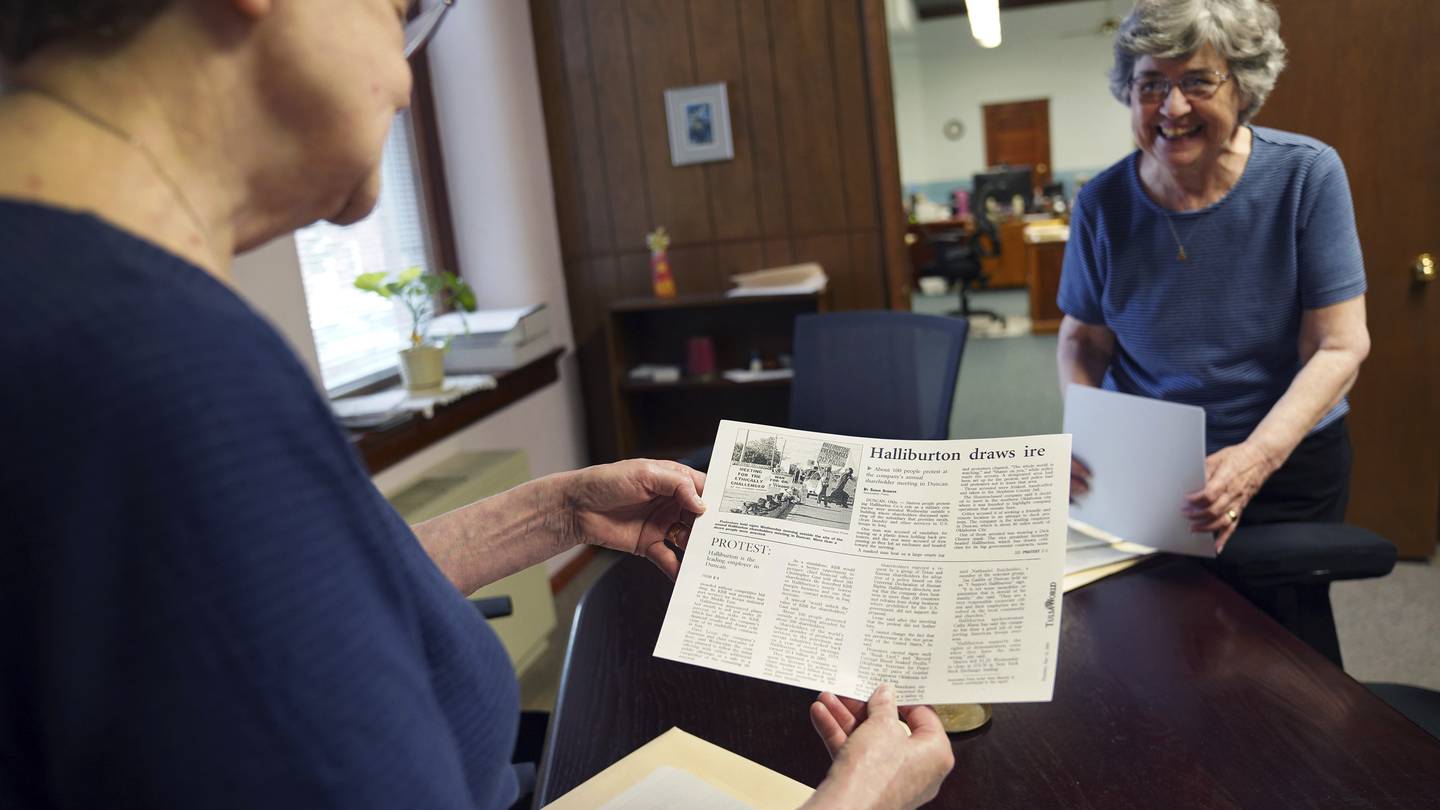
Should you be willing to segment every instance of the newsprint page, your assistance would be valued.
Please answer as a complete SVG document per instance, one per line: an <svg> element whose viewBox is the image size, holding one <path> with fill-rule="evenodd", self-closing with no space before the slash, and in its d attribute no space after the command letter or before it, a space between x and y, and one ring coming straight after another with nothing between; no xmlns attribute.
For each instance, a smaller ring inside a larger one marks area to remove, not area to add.
<svg viewBox="0 0 1440 810"><path fill-rule="evenodd" d="M862 439L726 421L720 425L704 494L707 512L696 520L654 655L738 674L866 700L881 681L894 684L901 703L991 703L1049 701L1053 691L1066 546L1070 435L923 442Z"/></svg>

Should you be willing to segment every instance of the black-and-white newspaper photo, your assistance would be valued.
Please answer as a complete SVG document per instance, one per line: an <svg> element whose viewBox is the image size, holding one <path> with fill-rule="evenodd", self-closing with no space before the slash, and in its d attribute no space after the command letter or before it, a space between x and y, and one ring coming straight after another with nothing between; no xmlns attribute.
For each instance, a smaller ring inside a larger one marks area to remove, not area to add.
<svg viewBox="0 0 1440 810"><path fill-rule="evenodd" d="M859 466L860 445L784 435L768 429L746 428L739 431L732 446L730 471L725 480L721 511L833 528L849 529L857 481L855 470Z"/></svg>

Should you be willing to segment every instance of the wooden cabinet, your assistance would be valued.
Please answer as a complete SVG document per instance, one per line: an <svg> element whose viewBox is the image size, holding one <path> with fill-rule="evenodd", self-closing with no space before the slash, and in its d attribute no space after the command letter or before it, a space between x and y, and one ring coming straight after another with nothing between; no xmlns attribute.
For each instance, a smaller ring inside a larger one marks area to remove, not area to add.
<svg viewBox="0 0 1440 810"><path fill-rule="evenodd" d="M1028 260L1028 279L1030 311L1033 332L1039 334L1052 334L1058 332L1063 315L1056 304L1066 241L1049 241L1024 245Z"/></svg>
<svg viewBox="0 0 1440 810"><path fill-rule="evenodd" d="M989 277L989 289L1026 287L1026 245L1024 239L1024 230L1027 223L1022 218L1006 218L997 225L1000 251L999 256L982 259L982 269Z"/></svg>
<svg viewBox="0 0 1440 810"><path fill-rule="evenodd" d="M783 425L788 419L790 380L744 383L727 382L718 372L749 367L751 357L757 353L768 366L791 354L795 317L823 310L822 298L817 295L755 297L684 296L669 300L649 298L619 300L609 307L607 334L615 437L621 457L679 458L712 443L719 420L731 419ZM686 364L690 338L708 337L713 341L717 373L713 378L699 379L687 375ZM671 383L630 380L628 371L641 364L675 365L683 371L680 381Z"/></svg>

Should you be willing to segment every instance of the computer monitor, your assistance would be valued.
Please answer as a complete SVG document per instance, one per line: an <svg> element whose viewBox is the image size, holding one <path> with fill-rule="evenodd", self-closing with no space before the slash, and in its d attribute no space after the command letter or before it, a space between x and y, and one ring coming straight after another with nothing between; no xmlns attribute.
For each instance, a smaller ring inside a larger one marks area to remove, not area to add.
<svg viewBox="0 0 1440 810"><path fill-rule="evenodd" d="M971 198L971 207L977 216L984 215L988 209L987 200L993 199L1000 209L1007 211L1011 210L1013 196L1019 195L1026 208L1030 207L1033 190L1032 169L1026 165L1019 167L1002 167L975 174L973 178L973 190Z"/></svg>

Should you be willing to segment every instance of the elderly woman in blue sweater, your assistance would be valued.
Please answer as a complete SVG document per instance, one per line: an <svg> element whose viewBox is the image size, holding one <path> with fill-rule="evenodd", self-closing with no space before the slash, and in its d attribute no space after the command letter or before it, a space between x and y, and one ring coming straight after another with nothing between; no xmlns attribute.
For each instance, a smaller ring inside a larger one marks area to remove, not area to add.
<svg viewBox="0 0 1440 810"><path fill-rule="evenodd" d="M408 528L373 487L349 442L287 344L230 289L230 256L320 218L354 223L376 204L381 148L395 113L410 102L409 55L445 11L434 2L412 24L408 0L0 0L0 270L12 289L0 299L0 352L14 381L1 405L8 432L0 478L0 650L0 807L506 808L518 797L510 758L518 721L518 688L504 650L462 594L581 543L644 555L673 577L680 562L664 537L681 515L702 511L703 475L671 462L635 460L549 476ZM937 715L926 707L897 709L893 691L883 686L867 705L822 694L808 717L836 761L808 807L909 807L933 797L954 759Z"/></svg>
<svg viewBox="0 0 1440 810"><path fill-rule="evenodd" d="M1336 151L1315 139L1252 124L1286 62L1278 15L1267 0L1141 0L1119 30L1110 82L1115 97L1129 107L1136 150L1087 184L1077 200L1058 298L1063 317L1058 350L1059 380L1204 407L1207 419L1206 486L1175 507L1184 511L1196 531L1214 532L1218 552L1239 525L1299 520L1340 521L1348 498L1351 451L1345 425L1346 396L1369 349L1364 306L1365 276L1346 175ZM1077 462L1071 482L1077 495L1087 490L1090 472Z"/></svg>

